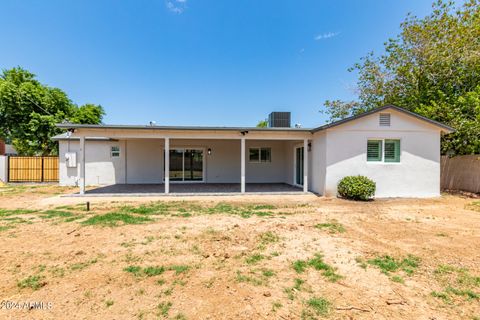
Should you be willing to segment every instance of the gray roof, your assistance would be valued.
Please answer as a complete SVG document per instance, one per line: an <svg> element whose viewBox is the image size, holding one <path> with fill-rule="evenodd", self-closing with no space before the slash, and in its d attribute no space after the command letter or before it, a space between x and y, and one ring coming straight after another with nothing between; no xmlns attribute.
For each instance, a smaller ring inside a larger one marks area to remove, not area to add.
<svg viewBox="0 0 480 320"><path fill-rule="evenodd" d="M66 129L82 128L93 129L137 129L160 130L167 131L172 130L176 130L183 131L181 130L194 131L284 131L307 132L311 132L313 128L301 128L281 127L275 128L267 127L263 128L257 127L243 127L209 126L170 126L148 125L118 125L102 124L98 125L88 124L82 124L62 123L55 126Z"/></svg>
<svg viewBox="0 0 480 320"><path fill-rule="evenodd" d="M388 109L393 109L436 126L440 128L447 133L454 132L454 128L399 107L394 105L385 105L385 106L373 109L367 112L327 124L314 128L274 128L268 127L264 128L254 127L234 127L202 126L168 126L146 125L115 125L101 124L97 125L91 124L79 124L65 123L57 124L57 127L65 129L85 128L88 129L141 129L167 131L244 131L273 132L306 132L313 133L330 128L335 127L348 122L353 121L372 114L378 112ZM51 139L58 140L68 139L65 133L54 137ZM108 138L95 138L100 140L104 139L108 140Z"/></svg>

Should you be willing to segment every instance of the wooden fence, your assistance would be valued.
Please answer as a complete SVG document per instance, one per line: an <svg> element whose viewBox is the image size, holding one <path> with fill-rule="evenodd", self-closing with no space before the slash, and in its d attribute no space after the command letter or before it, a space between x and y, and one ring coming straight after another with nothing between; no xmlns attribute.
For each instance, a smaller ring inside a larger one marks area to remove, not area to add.
<svg viewBox="0 0 480 320"><path fill-rule="evenodd" d="M59 182L59 158L56 156L10 156L8 163L8 182Z"/></svg>
<svg viewBox="0 0 480 320"><path fill-rule="evenodd" d="M458 156L450 158L447 156L442 156L441 161L441 186L442 190L448 189L449 190L460 190L477 193L480 193L480 155L466 155L462 156Z"/></svg>

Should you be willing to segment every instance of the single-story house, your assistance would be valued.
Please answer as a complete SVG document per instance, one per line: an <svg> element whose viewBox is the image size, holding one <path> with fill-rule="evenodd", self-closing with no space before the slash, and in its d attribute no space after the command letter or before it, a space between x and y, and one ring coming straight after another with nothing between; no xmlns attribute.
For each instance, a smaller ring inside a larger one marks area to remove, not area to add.
<svg viewBox="0 0 480 320"><path fill-rule="evenodd" d="M453 128L393 105L388 105L363 114L314 128L291 127L289 113L272 113L269 127L224 127L137 125L87 125L64 123L57 126L68 131L54 138L59 141L60 171L60 185L80 186L80 194L84 194L86 185L106 186L111 185L124 187L110 190L139 190L138 186L157 186L162 193L174 193L178 190L190 190L195 193L204 190L226 191L244 193L253 190L269 191L284 190L315 193L321 195L336 196L338 180L350 175L365 175L377 183L376 197L435 197L440 195L440 135L454 132ZM278 189L279 184L287 187Z"/></svg>

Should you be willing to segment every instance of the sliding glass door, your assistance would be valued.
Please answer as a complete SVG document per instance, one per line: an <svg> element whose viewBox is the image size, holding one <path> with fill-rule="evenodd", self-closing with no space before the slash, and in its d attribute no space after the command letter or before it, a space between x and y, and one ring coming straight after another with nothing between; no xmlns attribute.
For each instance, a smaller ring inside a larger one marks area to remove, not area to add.
<svg viewBox="0 0 480 320"><path fill-rule="evenodd" d="M195 181L203 181L204 168L203 158L204 154L203 149L191 149L177 148L170 151L170 181L182 181L186 182Z"/></svg>
<svg viewBox="0 0 480 320"><path fill-rule="evenodd" d="M182 149L173 149L175 150L170 150L170 181L183 181L183 165L184 159L183 161L184 150Z"/></svg>
<svg viewBox="0 0 480 320"><path fill-rule="evenodd" d="M203 150L195 149L186 149L184 153L184 181L203 181Z"/></svg>
<svg viewBox="0 0 480 320"><path fill-rule="evenodd" d="M304 178L304 148L302 147L297 147L295 150L295 184L302 186L304 182L303 180Z"/></svg>

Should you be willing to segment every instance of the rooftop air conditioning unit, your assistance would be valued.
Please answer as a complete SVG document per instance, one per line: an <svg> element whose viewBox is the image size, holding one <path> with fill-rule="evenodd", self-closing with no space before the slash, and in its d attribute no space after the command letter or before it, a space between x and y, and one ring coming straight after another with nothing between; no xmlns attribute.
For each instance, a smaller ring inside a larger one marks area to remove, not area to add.
<svg viewBox="0 0 480 320"><path fill-rule="evenodd" d="M281 128L286 128L291 127L291 113L289 112L271 112L269 115L268 119L268 123L269 127L276 128L280 127Z"/></svg>

